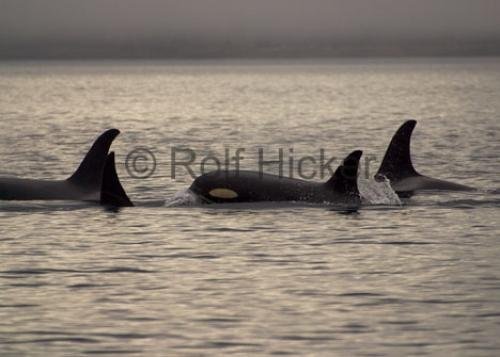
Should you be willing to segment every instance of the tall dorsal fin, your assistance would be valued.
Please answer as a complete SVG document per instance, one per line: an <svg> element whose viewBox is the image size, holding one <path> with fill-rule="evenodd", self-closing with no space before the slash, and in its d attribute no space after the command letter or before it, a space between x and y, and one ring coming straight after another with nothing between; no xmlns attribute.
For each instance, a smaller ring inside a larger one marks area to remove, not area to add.
<svg viewBox="0 0 500 357"><path fill-rule="evenodd" d="M357 182L358 171L359 163L362 153L359 149L351 153L344 159L343 163L339 166L334 174L325 184L337 192L345 194L351 196L359 196L359 192Z"/></svg>
<svg viewBox="0 0 500 357"><path fill-rule="evenodd" d="M391 181L412 176L419 176L412 163L410 153L410 144L412 132L416 125L416 120L409 120L404 123L401 126L396 132L393 137L385 154L384 158L376 176L382 175L386 177Z"/></svg>
<svg viewBox="0 0 500 357"><path fill-rule="evenodd" d="M113 151L108 155L103 175L102 182L100 198L100 202L102 205L118 207L130 207L134 204L131 202L121 184L116 171L115 162L115 156Z"/></svg>
<svg viewBox="0 0 500 357"><path fill-rule="evenodd" d="M75 184L83 187L87 189L100 189L109 149L113 141L118 135L120 132L116 129L109 129L103 133L97 138L73 175L67 180Z"/></svg>

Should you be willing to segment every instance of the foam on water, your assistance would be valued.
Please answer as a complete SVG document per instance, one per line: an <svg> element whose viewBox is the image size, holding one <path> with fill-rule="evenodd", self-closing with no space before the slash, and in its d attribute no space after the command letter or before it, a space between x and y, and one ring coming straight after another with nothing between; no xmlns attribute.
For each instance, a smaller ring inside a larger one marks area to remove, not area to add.
<svg viewBox="0 0 500 357"><path fill-rule="evenodd" d="M170 207L191 206L201 204L200 200L189 188L178 191L172 197L168 197L165 202L165 207Z"/></svg>
<svg viewBox="0 0 500 357"><path fill-rule="evenodd" d="M402 203L396 192L391 187L389 180L385 179L380 182L376 181L372 178L367 179L360 176L358 179L358 189L359 189L363 204L372 205L378 205L401 206Z"/></svg>

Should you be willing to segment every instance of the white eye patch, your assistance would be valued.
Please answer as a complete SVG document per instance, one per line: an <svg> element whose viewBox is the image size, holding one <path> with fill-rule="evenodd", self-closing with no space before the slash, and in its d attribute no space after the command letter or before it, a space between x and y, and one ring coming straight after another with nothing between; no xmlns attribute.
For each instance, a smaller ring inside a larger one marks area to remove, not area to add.
<svg viewBox="0 0 500 357"><path fill-rule="evenodd" d="M209 191L209 195L213 197L225 199L230 199L238 197L238 194L234 191L229 189L223 188L218 188L216 189L211 189L213 190Z"/></svg>

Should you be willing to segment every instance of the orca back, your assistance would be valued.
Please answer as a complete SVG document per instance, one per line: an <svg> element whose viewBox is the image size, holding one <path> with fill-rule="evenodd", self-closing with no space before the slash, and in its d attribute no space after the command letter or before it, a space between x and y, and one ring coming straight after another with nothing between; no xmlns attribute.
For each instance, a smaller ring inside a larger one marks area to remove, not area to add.
<svg viewBox="0 0 500 357"><path fill-rule="evenodd" d="M95 190L99 191L102 183L104 171L108 157L108 152L113 140L117 137L120 132L116 129L109 129L100 135L95 141L75 172L67 181L80 187L85 190L91 191Z"/></svg>
<svg viewBox="0 0 500 357"><path fill-rule="evenodd" d="M311 182L293 178L282 177L255 171L215 171L197 177L189 189L206 203L231 203L271 201L280 202L286 201L324 203L359 204L360 198L357 183L357 176L359 161L362 151L354 151L344 160L330 180L325 183Z"/></svg>
<svg viewBox="0 0 500 357"><path fill-rule="evenodd" d="M357 182L359 163L362 153L359 149L351 153L346 157L341 165L337 169L334 174L324 185L329 189L331 189L340 194L350 197L359 197L360 195Z"/></svg>
<svg viewBox="0 0 500 357"><path fill-rule="evenodd" d="M401 126L394 135L385 154L381 165L375 177L384 176L391 181L396 181L408 177L421 175L414 169L411 159L410 152L410 146L411 136L416 124L416 120L409 120L404 123Z"/></svg>

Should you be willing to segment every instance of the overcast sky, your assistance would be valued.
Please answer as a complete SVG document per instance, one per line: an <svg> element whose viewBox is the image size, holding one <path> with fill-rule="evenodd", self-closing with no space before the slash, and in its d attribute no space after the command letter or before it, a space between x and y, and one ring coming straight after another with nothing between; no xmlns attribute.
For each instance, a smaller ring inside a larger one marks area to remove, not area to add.
<svg viewBox="0 0 500 357"><path fill-rule="evenodd" d="M385 47L401 43L421 44L436 43L450 47L465 45L479 47L484 46L497 47L500 36L500 0L163 0L0 0L0 56L44 54L59 54L66 55L72 51L82 54L103 52L132 53L143 51L162 54L162 48L171 52L184 51L191 46L206 45L216 51L233 47L250 48L263 45L302 46L303 52L310 46L313 53L316 46L339 44L348 48L359 46Z"/></svg>

